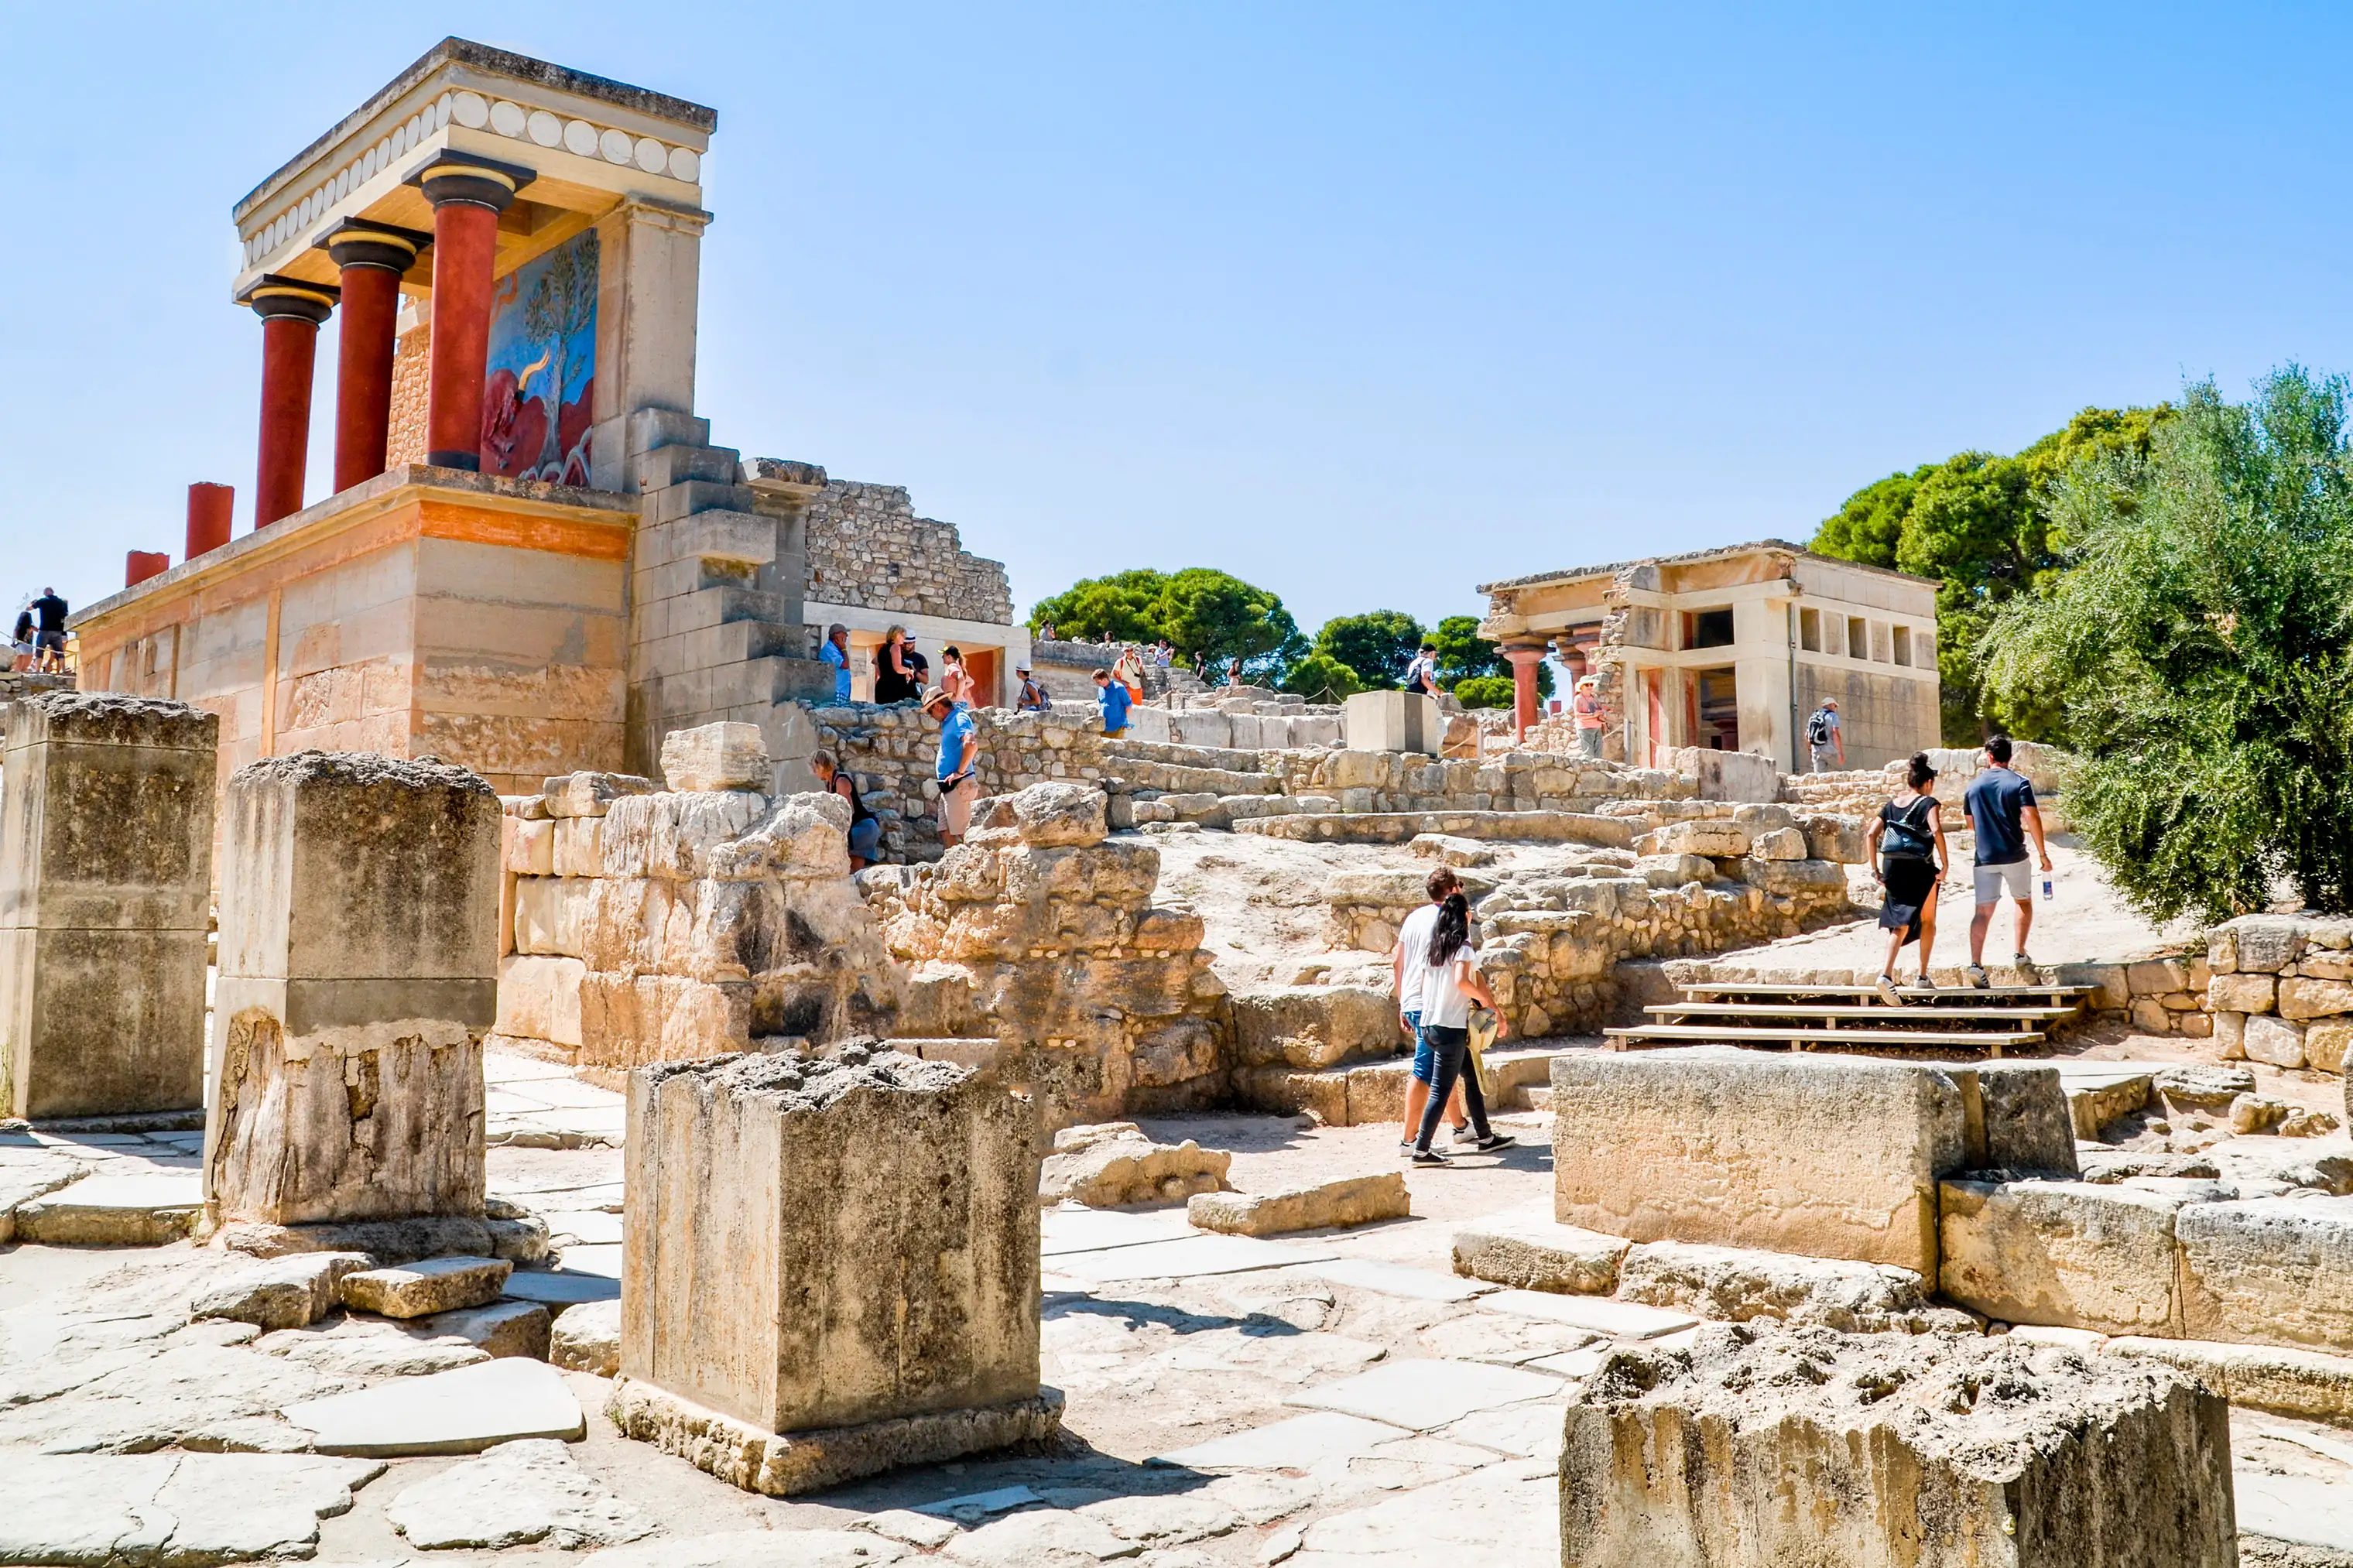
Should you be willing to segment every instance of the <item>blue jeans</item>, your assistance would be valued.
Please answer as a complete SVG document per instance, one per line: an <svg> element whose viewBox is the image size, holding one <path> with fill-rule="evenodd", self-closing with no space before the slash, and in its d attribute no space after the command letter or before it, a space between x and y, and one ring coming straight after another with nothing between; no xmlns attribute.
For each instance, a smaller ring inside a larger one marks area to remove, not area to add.
<svg viewBox="0 0 2353 1568"><path fill-rule="evenodd" d="M1427 1084L1435 1072L1435 1064L1421 1027L1421 1012L1418 1009L1403 1011L1400 1016L1412 1030L1415 1045L1413 1064L1411 1072L1414 1079Z"/></svg>
<svg viewBox="0 0 2353 1568"><path fill-rule="evenodd" d="M1473 1132L1482 1141L1493 1135L1476 1072L1465 1072L1468 1039L1467 1028L1430 1025L1419 1031L1436 1058L1437 1068L1415 1142L1416 1152L1428 1152L1458 1078L1461 1083L1465 1106Z"/></svg>
<svg viewBox="0 0 2353 1568"><path fill-rule="evenodd" d="M871 862L878 858L881 827L879 820L870 817L854 823L849 831L848 841L850 853L860 858Z"/></svg>

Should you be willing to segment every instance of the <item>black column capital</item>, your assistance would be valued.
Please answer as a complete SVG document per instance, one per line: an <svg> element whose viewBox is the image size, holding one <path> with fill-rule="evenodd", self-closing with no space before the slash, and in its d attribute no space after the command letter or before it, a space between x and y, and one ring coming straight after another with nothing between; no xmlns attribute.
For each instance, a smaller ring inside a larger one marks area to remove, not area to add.
<svg viewBox="0 0 2353 1568"><path fill-rule="evenodd" d="M418 186L436 207L452 202L463 202L503 212L513 201L518 191L536 178L536 172L527 168L445 150L405 177L404 183Z"/></svg>
<svg viewBox="0 0 2353 1568"><path fill-rule="evenodd" d="M328 319L341 297L336 287L269 273L249 285L236 297L236 302L250 307L264 321L286 318L300 319L317 326Z"/></svg>
<svg viewBox="0 0 2353 1568"><path fill-rule="evenodd" d="M339 268L360 266L375 267L404 276L415 263L420 252L433 241L431 234L354 218L346 218L313 242L313 248L325 250Z"/></svg>

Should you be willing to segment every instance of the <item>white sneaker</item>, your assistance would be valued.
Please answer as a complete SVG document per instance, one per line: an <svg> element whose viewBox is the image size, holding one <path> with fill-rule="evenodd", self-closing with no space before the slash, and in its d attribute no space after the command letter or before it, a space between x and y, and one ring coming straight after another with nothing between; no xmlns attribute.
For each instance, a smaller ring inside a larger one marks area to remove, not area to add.
<svg viewBox="0 0 2353 1568"><path fill-rule="evenodd" d="M1873 988L1881 1000L1890 1007L1903 1006L1903 1000L1894 979L1891 974L1882 973L1875 982Z"/></svg>
<svg viewBox="0 0 2353 1568"><path fill-rule="evenodd" d="M1981 964L1973 963L1964 969L1964 977L1969 987L1982 989L1988 986L1988 973Z"/></svg>

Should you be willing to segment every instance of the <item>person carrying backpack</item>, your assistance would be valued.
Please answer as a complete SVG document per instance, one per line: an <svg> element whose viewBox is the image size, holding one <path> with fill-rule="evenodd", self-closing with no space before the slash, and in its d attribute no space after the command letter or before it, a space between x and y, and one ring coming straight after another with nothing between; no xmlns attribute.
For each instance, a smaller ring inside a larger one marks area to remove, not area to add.
<svg viewBox="0 0 2353 1568"><path fill-rule="evenodd" d="M1889 932L1887 954L1874 986L1882 1000L1894 1006L1902 1003L1894 973L1903 946L1917 941L1918 985L1931 987L1930 964L1938 888L1949 860L1939 805L1932 792L1936 775L1925 752L1910 758L1905 788L1884 804L1868 829L1868 846L1884 892L1879 925Z"/></svg>
<svg viewBox="0 0 2353 1568"><path fill-rule="evenodd" d="M1805 730L1811 763L1811 772L1818 773L1831 771L1831 763L1841 772L1846 768L1838 704L1834 699L1825 699L1807 720Z"/></svg>

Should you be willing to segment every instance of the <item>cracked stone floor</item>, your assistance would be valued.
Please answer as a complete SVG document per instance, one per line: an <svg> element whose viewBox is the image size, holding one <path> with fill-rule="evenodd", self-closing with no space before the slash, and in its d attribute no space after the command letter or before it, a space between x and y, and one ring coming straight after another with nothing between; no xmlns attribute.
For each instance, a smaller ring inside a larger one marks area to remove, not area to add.
<svg viewBox="0 0 2353 1568"><path fill-rule="evenodd" d="M1454 1223L1545 1200L1551 1182L1546 1117L1499 1117L1522 1146L1441 1172L1409 1172L1413 1219L1267 1243L1188 1233L1173 1214L1050 1213L1045 1224L1042 1378L1067 1395L1066 1438L1057 1448L917 1468L799 1500L753 1497L617 1435L601 1415L607 1384L585 1372L558 1373L585 1413L585 1441L511 1441L474 1457L336 1458L299 1450L280 1407L324 1394L386 1385L480 1359L470 1347L343 1319L304 1333L261 1336L242 1324L187 1321L187 1296L222 1262L195 1247L0 1247L0 1563L190 1564L305 1557L331 1564L594 1563L607 1568L741 1568L935 1561L974 1568L1078 1568L1105 1561L1163 1568L1273 1563L1351 1568L1434 1560L1518 1568L1558 1563L1556 1466L1562 1405L1615 1332L1672 1341L1690 1320L1611 1302L1630 1321L1455 1279L1447 1267ZM620 1100L545 1063L494 1053L490 1090L491 1190L543 1214L586 1294L619 1272ZM2300 1532L2310 1549L2251 1562L2353 1563L2353 1433L2242 1412L2233 1418L2242 1523ZM1243 1188L1394 1167L1394 1128L1303 1128L1282 1118L1207 1116L1147 1121L1153 1134L1234 1149L1233 1182ZM40 1162L78 1160L108 1175L193 1181L197 1134L0 1137L0 1177Z"/></svg>

